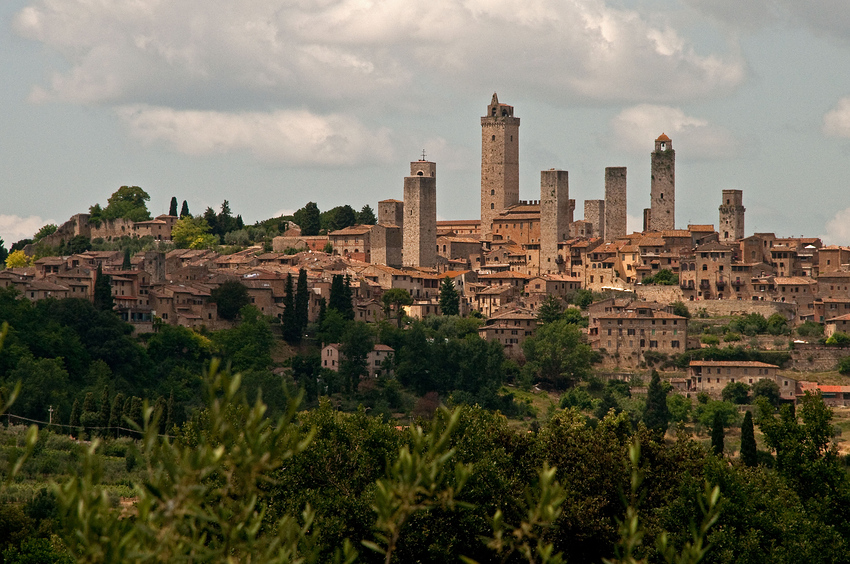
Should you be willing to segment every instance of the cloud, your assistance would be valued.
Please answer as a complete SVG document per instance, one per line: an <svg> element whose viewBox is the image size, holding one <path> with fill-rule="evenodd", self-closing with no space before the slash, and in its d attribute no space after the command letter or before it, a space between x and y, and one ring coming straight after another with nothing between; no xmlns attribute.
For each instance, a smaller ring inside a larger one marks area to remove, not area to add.
<svg viewBox="0 0 850 564"><path fill-rule="evenodd" d="M725 94L742 82L747 72L738 52L699 55L687 39L662 20L648 21L636 11L608 6L604 1L529 0L519 4L505 0L434 0L430 2L338 0L305 1L275 0L191 0L112 2L32 0L15 16L14 27L19 35L42 43L63 57L69 66L55 69L48 83L32 88L32 101L62 100L75 103L205 108L219 110L308 107L319 114L355 108L385 114L388 108L414 112L421 101L418 92L485 92L498 84L519 84L534 97L559 104L571 99L598 102L695 99Z"/></svg>
<svg viewBox="0 0 850 564"><path fill-rule="evenodd" d="M826 245L850 245L850 207L835 213L832 219L826 222L826 233L820 237Z"/></svg>
<svg viewBox="0 0 850 564"><path fill-rule="evenodd" d="M622 150L640 154L654 150L654 140L662 133L666 133L672 140L675 148L686 150L689 159L719 159L734 156L739 150L741 145L730 132L721 127L710 124L707 120L686 115L681 109L664 106L644 104L625 109L612 119L610 124L612 144Z"/></svg>
<svg viewBox="0 0 850 564"><path fill-rule="evenodd" d="M850 97L845 97L838 101L835 107L824 115L822 131L826 135L834 137L842 137L846 138L850 137Z"/></svg>
<svg viewBox="0 0 850 564"><path fill-rule="evenodd" d="M748 0L744 2L737 0L685 0L685 2L699 11L712 17L732 28L743 30L752 30L780 23L786 23L796 27L806 28L818 35L831 37L846 42L850 31L850 4L845 0L819 0L815 2L802 2L798 0Z"/></svg>
<svg viewBox="0 0 850 564"><path fill-rule="evenodd" d="M394 153L387 129L369 130L352 117L339 114L320 116L304 110L289 111L232 113L212 111L178 110L165 107L137 105L117 108L117 113L129 128L131 135L146 143L163 142L175 151L189 155L214 155L244 150L260 161L270 163L286 163L300 165L339 166L390 161Z"/></svg>
<svg viewBox="0 0 850 564"><path fill-rule="evenodd" d="M14 215L4 215L0 214L0 236L3 240L7 249L14 243L25 238L31 238L43 226L50 223L54 223L54 220L44 220L37 216L22 217Z"/></svg>

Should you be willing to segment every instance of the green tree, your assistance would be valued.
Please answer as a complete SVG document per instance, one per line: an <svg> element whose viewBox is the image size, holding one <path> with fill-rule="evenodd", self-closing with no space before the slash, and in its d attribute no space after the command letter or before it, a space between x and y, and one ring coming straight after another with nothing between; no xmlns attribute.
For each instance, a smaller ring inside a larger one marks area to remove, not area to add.
<svg viewBox="0 0 850 564"><path fill-rule="evenodd" d="M210 301L216 304L218 316L223 319L231 321L235 319L242 308L250 303L250 298L246 287L238 281L232 280L228 280L210 292Z"/></svg>
<svg viewBox="0 0 850 564"><path fill-rule="evenodd" d="M73 431L80 426L80 407L79 400L75 399L73 403L69 419L69 425Z"/></svg>
<svg viewBox="0 0 850 564"><path fill-rule="evenodd" d="M778 384L775 381L767 379L763 379L758 381L752 386L753 400L754 404L758 398L762 397L766 398L769 403L774 406L778 406L780 398L780 392Z"/></svg>
<svg viewBox="0 0 850 564"><path fill-rule="evenodd" d="M687 306L681 301L675 301L670 304L672 307L672 314L691 319L691 314Z"/></svg>
<svg viewBox="0 0 850 564"><path fill-rule="evenodd" d="M307 326L309 321L309 303L310 295L306 270L302 268L299 272L296 289L295 300L295 316L299 328L299 332L303 333Z"/></svg>
<svg viewBox="0 0 850 564"><path fill-rule="evenodd" d="M782 314L776 313L767 318L767 332L773 335L784 335L789 333L790 331L787 320Z"/></svg>
<svg viewBox="0 0 850 564"><path fill-rule="evenodd" d="M6 250L5 244L2 238L0 238L0 268L5 267L5 261L9 254L7 248Z"/></svg>
<svg viewBox="0 0 850 564"><path fill-rule="evenodd" d="M363 225L375 225L377 222L374 212L370 206L367 204L362 207L361 212L358 212L357 217L356 223Z"/></svg>
<svg viewBox="0 0 850 564"><path fill-rule="evenodd" d="M130 249L125 247L124 254L122 264L122 270L130 270L132 269Z"/></svg>
<svg viewBox="0 0 850 564"><path fill-rule="evenodd" d="M321 227L321 215L317 205L313 202L308 202L304 207L296 211L293 215L293 220L301 229L301 234L305 236L314 236L319 234Z"/></svg>
<svg viewBox="0 0 850 564"><path fill-rule="evenodd" d="M754 467L758 465L757 452L757 447L754 432L754 427L752 413L748 410L745 414L741 429L741 440L740 457L743 464L750 467Z"/></svg>
<svg viewBox="0 0 850 564"><path fill-rule="evenodd" d="M226 360L231 361L233 370L237 371L258 370L267 370L272 363L271 350L274 343L274 338L268 321L255 306L247 305L240 310L241 322L234 328L217 332L212 335L214 343L218 345Z"/></svg>
<svg viewBox="0 0 850 564"><path fill-rule="evenodd" d="M283 301L282 328L284 340L290 343L300 342L301 332L298 319L295 308L295 299L293 283L291 274L287 274Z"/></svg>
<svg viewBox="0 0 850 564"><path fill-rule="evenodd" d="M723 456L725 432L723 414L719 411L715 411L711 429L711 436L712 452L718 456Z"/></svg>
<svg viewBox="0 0 850 564"><path fill-rule="evenodd" d="M579 289L574 294L572 303L578 306L582 309L586 309L593 301L593 293L589 290L583 289Z"/></svg>
<svg viewBox="0 0 850 564"><path fill-rule="evenodd" d="M217 238L212 234L207 220L202 217L194 218L190 215L188 215L179 219L175 224L172 230L172 241L177 248L193 248L197 249L208 248L218 243Z"/></svg>
<svg viewBox="0 0 850 564"><path fill-rule="evenodd" d="M325 230L329 232L345 228L356 224L357 220L357 214L353 208L349 205L338 206L321 214L321 229Z"/></svg>
<svg viewBox="0 0 850 564"><path fill-rule="evenodd" d="M58 228L55 224L47 224L42 227L39 230L33 237L33 242L38 242L39 240L56 232Z"/></svg>
<svg viewBox="0 0 850 564"><path fill-rule="evenodd" d="M590 373L592 351L585 342L581 330L573 324L561 320L540 326L535 335L526 339L522 346L531 372L538 381L559 390L563 390L576 381L586 378Z"/></svg>
<svg viewBox="0 0 850 564"><path fill-rule="evenodd" d="M460 297L452 280L447 275L441 284L439 302L442 315L460 315Z"/></svg>
<svg viewBox="0 0 850 564"><path fill-rule="evenodd" d="M544 324L554 322L562 318L563 307L560 298L553 294L549 294L544 300L538 308L537 317L540 322Z"/></svg>
<svg viewBox="0 0 850 564"><path fill-rule="evenodd" d="M101 394L97 426L102 427L101 434L105 436L107 433L105 428L108 426L109 422L110 410L109 391L107 386L103 386Z"/></svg>
<svg viewBox="0 0 850 564"><path fill-rule="evenodd" d="M731 382L725 386L721 392L722 399L725 401L740 405L749 403L749 395L750 387L746 384L742 382Z"/></svg>
<svg viewBox="0 0 850 564"><path fill-rule="evenodd" d="M392 311L395 311L398 327L401 327L402 320L404 316L404 311L402 307L412 305L413 299L407 290L400 288L391 288L383 293L382 300L385 314L389 320Z"/></svg>
<svg viewBox="0 0 850 564"><path fill-rule="evenodd" d="M836 331L825 341L825 345L830 346L845 347L850 346L850 336L846 333L840 331ZM8 265L8 259L7 261L7 267Z"/></svg>
<svg viewBox="0 0 850 564"><path fill-rule="evenodd" d="M122 419L123 406L125 399L123 393L118 393L114 398L112 403L108 425L110 433L113 437L118 437L121 433L118 427L123 427L124 423Z"/></svg>
<svg viewBox="0 0 850 564"><path fill-rule="evenodd" d="M179 217L181 219L188 217L192 217L189 211L188 203L185 199L182 204L182 205Z"/></svg>
<svg viewBox="0 0 850 564"><path fill-rule="evenodd" d="M177 216L178 214L178 202L177 198L173 196L170 203L169 211L169 215L173 216Z"/></svg>
<svg viewBox="0 0 850 564"><path fill-rule="evenodd" d="M137 222L150 220L151 216L145 203L150 200L150 196L138 186L122 186L108 198L108 205L103 210L101 215L102 219L117 219L122 218Z"/></svg>
<svg viewBox="0 0 850 564"><path fill-rule="evenodd" d="M114 307L114 303L112 293L111 276L102 272L102 266L98 264L95 280L93 295L94 306L101 311L112 311Z"/></svg>
<svg viewBox="0 0 850 564"><path fill-rule="evenodd" d="M647 392L647 397L643 420L647 428L663 435L666 431L670 421L670 415L667 404L667 396L669 388L661 383L660 377L657 371L653 369L651 380Z"/></svg>
<svg viewBox="0 0 850 564"><path fill-rule="evenodd" d="M356 392L359 384L360 379L369 375L369 368L367 362L367 358L373 347L372 332L366 323L358 321L350 323L342 337L340 344L341 359L339 371L345 382L346 389L348 393Z"/></svg>

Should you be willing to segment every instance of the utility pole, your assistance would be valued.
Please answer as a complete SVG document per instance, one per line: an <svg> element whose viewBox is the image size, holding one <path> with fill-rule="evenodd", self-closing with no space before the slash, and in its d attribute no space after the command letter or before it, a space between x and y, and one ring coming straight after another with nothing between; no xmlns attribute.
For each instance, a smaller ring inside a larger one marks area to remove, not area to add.
<svg viewBox="0 0 850 564"><path fill-rule="evenodd" d="M52 414L54 410L53 409L52 405L50 405L49 410L49 425L52 425Z"/></svg>

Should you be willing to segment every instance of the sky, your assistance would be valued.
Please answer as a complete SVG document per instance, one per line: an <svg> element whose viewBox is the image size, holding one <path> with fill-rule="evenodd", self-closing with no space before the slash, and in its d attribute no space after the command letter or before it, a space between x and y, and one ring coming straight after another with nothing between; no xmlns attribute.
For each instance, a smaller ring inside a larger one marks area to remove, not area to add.
<svg viewBox="0 0 850 564"><path fill-rule="evenodd" d="M570 197L577 200L576 218L583 216L583 200L604 198L604 167L627 166L629 229L640 230L642 210L649 206L650 156L656 136L666 132L676 151L676 226L717 223L722 189L743 189L747 231L822 238L826 244L850 244L850 2L840 0L522 0L3 0L0 6L0 236L8 246L50 222L59 224L107 198L122 185L138 185L149 193L152 214L167 213L172 195L196 214L225 201L249 223L291 212L314 200L322 211L343 204L376 208L378 200L403 197L403 178L422 153L437 164L437 206L439 219L478 219L480 211L480 121L494 92L520 116L520 198L539 199L539 171L554 168L569 170Z"/></svg>

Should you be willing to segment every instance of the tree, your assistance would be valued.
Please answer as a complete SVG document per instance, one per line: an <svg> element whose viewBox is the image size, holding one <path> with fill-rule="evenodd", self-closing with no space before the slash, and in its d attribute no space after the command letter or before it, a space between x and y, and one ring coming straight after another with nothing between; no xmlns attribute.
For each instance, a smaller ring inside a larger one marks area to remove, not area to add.
<svg viewBox="0 0 850 564"><path fill-rule="evenodd" d="M672 307L672 314L691 319L691 314L687 306L681 301L675 301L670 304Z"/></svg>
<svg viewBox="0 0 850 564"><path fill-rule="evenodd" d="M850 336L846 333L840 331L836 331L824 342L828 346L832 346L843 347L850 346ZM7 264L8 266L8 259Z"/></svg>
<svg viewBox="0 0 850 564"><path fill-rule="evenodd" d="M246 287L238 281L230 280L223 283L217 288L213 289L210 293L210 301L216 304L218 316L223 319L231 321L235 319L242 308L250 303L250 298Z"/></svg>
<svg viewBox="0 0 850 564"><path fill-rule="evenodd" d="M129 247L124 249L124 255L122 265L122 270L131 270L132 268L130 251Z"/></svg>
<svg viewBox="0 0 850 564"><path fill-rule="evenodd" d="M667 400L668 388L663 385L657 371L653 369L651 380L647 392L646 405L643 420L647 427L649 429L663 435L666 431L670 421L670 414L668 409Z"/></svg>
<svg viewBox="0 0 850 564"><path fill-rule="evenodd" d="M757 447L754 434L754 428L752 414L749 410L745 414L741 429L741 440L740 457L743 464L750 467L754 467L758 465L757 454Z"/></svg>
<svg viewBox="0 0 850 564"><path fill-rule="evenodd" d="M123 406L125 399L123 393L118 393L113 400L110 412L110 415L108 423L110 434L115 437L119 436L121 434L118 427L123 427L122 414Z"/></svg>
<svg viewBox="0 0 850 564"><path fill-rule="evenodd" d="M114 303L112 295L111 276L102 272L102 266L98 264L93 293L93 299L95 308L101 311L112 311L114 307Z"/></svg>
<svg viewBox="0 0 850 564"><path fill-rule="evenodd" d="M369 368L367 362L367 358L373 347L372 332L366 322L356 321L349 324L340 342L340 374L344 380L347 392L352 393L357 391L359 380L369 374Z"/></svg>
<svg viewBox="0 0 850 564"><path fill-rule="evenodd" d="M5 247L5 244L2 238L0 238L0 265L1 265L5 266L5 262L7 257L8 257L8 251Z"/></svg>
<svg viewBox="0 0 850 564"><path fill-rule="evenodd" d="M69 426L74 430L80 425L80 409L79 400L75 399L71 410L69 422Z"/></svg>
<svg viewBox="0 0 850 564"><path fill-rule="evenodd" d="M731 382L725 386L721 392L722 399L725 401L740 405L749 403L749 393L750 387L746 384L742 382Z"/></svg>
<svg viewBox="0 0 850 564"><path fill-rule="evenodd" d="M313 236L318 235L321 228L321 215L317 205L313 202L308 202L304 207L296 211L293 215L293 220L301 229L301 234L305 236Z"/></svg>
<svg viewBox="0 0 850 564"><path fill-rule="evenodd" d="M366 204L357 215L356 223L363 225L375 225L377 222L374 212L370 206Z"/></svg>
<svg viewBox="0 0 850 564"><path fill-rule="evenodd" d="M723 456L724 448L724 439L725 433L723 417L722 413L719 411L715 411L711 429L711 436L712 452L718 456Z"/></svg>
<svg viewBox="0 0 850 564"><path fill-rule="evenodd" d="M297 324L301 333L306 329L309 319L309 303L310 295L308 285L307 272L302 267L299 272L296 288L295 301L295 316Z"/></svg>
<svg viewBox="0 0 850 564"><path fill-rule="evenodd" d="M218 243L217 237L210 233L210 226L203 217L195 218L187 216L180 219L176 222L172 231L172 241L177 248L191 248L195 249L210 248Z"/></svg>
<svg viewBox="0 0 850 564"><path fill-rule="evenodd" d="M403 307L412 305L413 299L409 292L402 288L391 288L382 294L382 300L385 314L389 320L392 309L396 312L397 324L401 328L401 323L404 316L404 312Z"/></svg>
<svg viewBox="0 0 850 564"><path fill-rule="evenodd" d="M150 196L138 186L122 186L109 197L107 207L103 209L101 216L105 220L122 218L137 222L150 220L151 216L146 206L146 202L150 200Z"/></svg>
<svg viewBox="0 0 850 564"><path fill-rule="evenodd" d="M357 212L349 205L338 206L322 214L320 218L321 224L321 228L329 232L345 228L356 224L357 220Z"/></svg>
<svg viewBox="0 0 850 564"><path fill-rule="evenodd" d="M182 205L179 217L182 219L186 217L191 217L189 210L188 204L186 200L184 200L182 204Z"/></svg>
<svg viewBox="0 0 850 564"><path fill-rule="evenodd" d="M776 313L767 318L767 332L773 335L784 335L789 333L790 331L787 320L781 313Z"/></svg>
<svg viewBox="0 0 850 564"><path fill-rule="evenodd" d="M42 227L39 230L34 236L33 239L34 242L38 242L39 240L56 232L58 228L55 224L47 224Z"/></svg>
<svg viewBox="0 0 850 564"><path fill-rule="evenodd" d="M25 254L23 250L16 250L10 253L9 253L5 261L6 268L21 268L26 267L31 265L31 259Z"/></svg>
<svg viewBox="0 0 850 564"><path fill-rule="evenodd" d="M549 294L538 308L537 315L539 321L543 324L554 322L562 318L562 304L560 298L553 294Z"/></svg>
<svg viewBox="0 0 850 564"><path fill-rule="evenodd" d="M580 289L575 292L572 303L578 306L582 309L586 309L593 301L593 293L589 290L584 289Z"/></svg>
<svg viewBox="0 0 850 564"><path fill-rule="evenodd" d="M107 432L106 428L109 423L110 410L109 393L107 386L103 386L101 394L98 422L98 426L103 428L100 433L105 436Z"/></svg>
<svg viewBox="0 0 850 564"><path fill-rule="evenodd" d="M441 284L439 302L440 308L443 315L460 315L460 297L452 280L447 275Z"/></svg>
<svg viewBox="0 0 850 564"><path fill-rule="evenodd" d="M173 216L177 216L178 214L178 203L177 198L173 196L170 203L169 211L169 215Z"/></svg>
<svg viewBox="0 0 850 564"><path fill-rule="evenodd" d="M775 381L767 379L762 379L753 384L752 389L754 403L760 397L766 398L769 403L775 407L779 404L780 396L781 398L779 387Z"/></svg>
<svg viewBox="0 0 850 564"><path fill-rule="evenodd" d="M354 318L354 312L349 278L339 274L333 275L331 285L328 306L329 309L334 309L340 313L344 319L351 320Z"/></svg>
<svg viewBox="0 0 850 564"><path fill-rule="evenodd" d="M292 278L291 274L287 274L283 303L282 326L283 338L289 343L295 343L300 341L301 331L295 309L295 298Z"/></svg>
<svg viewBox="0 0 850 564"><path fill-rule="evenodd" d="M583 334L577 326L564 320L560 320L539 327L536 334L523 342L522 348L528 361L527 365L538 381L559 390L566 389L571 383L589 376L592 354L590 346L585 343Z"/></svg>

